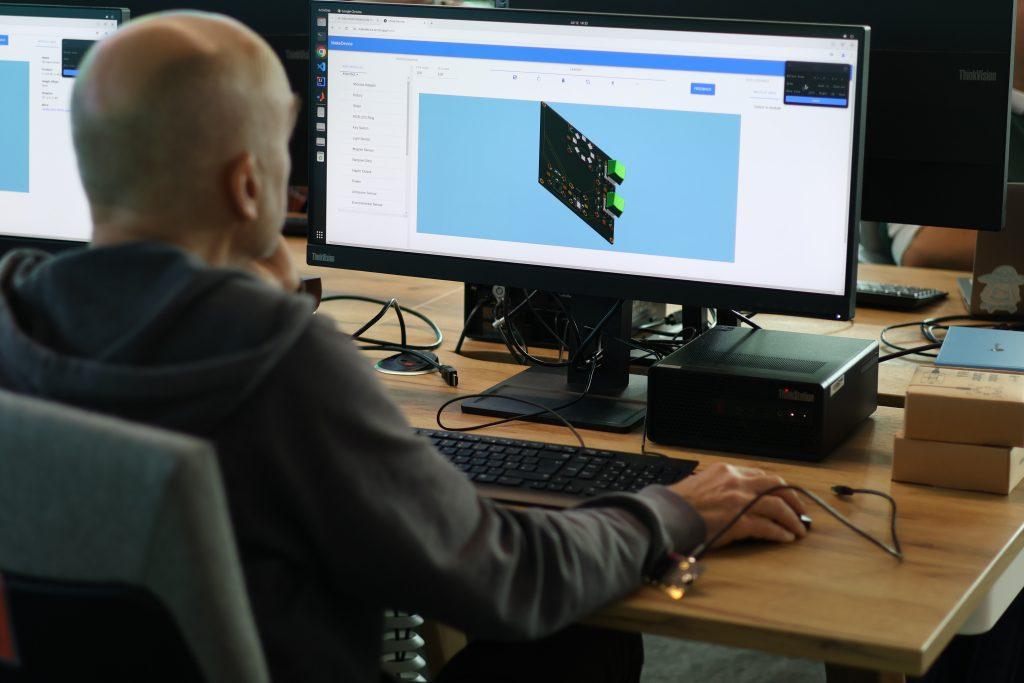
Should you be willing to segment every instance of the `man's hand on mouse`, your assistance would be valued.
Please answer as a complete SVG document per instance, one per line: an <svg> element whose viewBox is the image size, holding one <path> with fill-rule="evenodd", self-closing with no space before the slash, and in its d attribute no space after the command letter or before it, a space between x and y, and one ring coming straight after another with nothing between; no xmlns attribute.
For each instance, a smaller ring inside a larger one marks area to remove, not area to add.
<svg viewBox="0 0 1024 683"><path fill-rule="evenodd" d="M781 477L770 475L758 469L715 463L678 482L669 488L689 503L704 518L709 538L716 534L760 493L786 483ZM784 490L765 496L712 546L719 547L744 539L757 539L781 542L791 542L806 535L807 529L799 517L807 513L805 507L794 490Z"/></svg>

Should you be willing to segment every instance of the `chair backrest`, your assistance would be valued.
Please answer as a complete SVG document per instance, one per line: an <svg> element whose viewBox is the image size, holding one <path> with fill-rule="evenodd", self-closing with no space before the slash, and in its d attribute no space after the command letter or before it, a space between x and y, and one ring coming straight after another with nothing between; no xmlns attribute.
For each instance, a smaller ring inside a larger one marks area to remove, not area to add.
<svg viewBox="0 0 1024 683"><path fill-rule="evenodd" d="M0 391L0 624L0 680L52 680L45 669L66 661L76 680L156 680L166 674L168 680L188 680L198 675L207 683L265 682L269 678L244 585L214 451L209 444L192 438Z"/></svg>

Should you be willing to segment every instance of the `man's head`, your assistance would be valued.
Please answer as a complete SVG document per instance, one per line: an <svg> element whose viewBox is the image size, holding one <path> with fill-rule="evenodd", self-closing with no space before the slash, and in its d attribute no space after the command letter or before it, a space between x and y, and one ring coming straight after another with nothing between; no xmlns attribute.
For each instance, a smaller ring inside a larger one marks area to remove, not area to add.
<svg viewBox="0 0 1024 683"><path fill-rule="evenodd" d="M288 142L298 109L283 68L270 48L253 32L234 20L211 14L177 12L150 16L132 23L94 47L85 60L75 86L72 107L73 134L83 182L91 204L95 227L94 242L108 243L133 239L153 239L225 253L233 260L265 257L274 249L285 212L289 166Z"/></svg>

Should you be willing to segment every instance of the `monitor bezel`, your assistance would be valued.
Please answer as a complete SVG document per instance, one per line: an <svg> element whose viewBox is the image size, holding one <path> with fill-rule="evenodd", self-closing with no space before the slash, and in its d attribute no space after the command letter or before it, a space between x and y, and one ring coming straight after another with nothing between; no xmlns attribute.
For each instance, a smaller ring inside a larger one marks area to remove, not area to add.
<svg viewBox="0 0 1024 683"><path fill-rule="evenodd" d="M801 37L842 38L859 41L858 52L850 210L848 220L845 295L832 295L736 285L510 263L498 261L327 244L317 232L325 234L326 204L326 165L317 166L310 157L309 237L307 247L307 265L468 282L482 282L586 296L608 297L846 320L852 319L855 311L859 210L862 181L863 125L865 111L870 29L862 26L807 24L565 12L538 10L487 9L313 0L310 6L310 48L315 51L317 43L316 17L339 10L375 15L498 21L503 22L708 31ZM310 148L315 129L315 106L310 107ZM310 102L314 96L311 59Z"/></svg>
<svg viewBox="0 0 1024 683"><path fill-rule="evenodd" d="M0 3L0 16L32 16L66 18L103 19L102 13L115 13L120 16L116 19L119 27L123 26L130 18L130 10L124 7L106 6L68 6L56 4L37 5L21 3ZM86 245L89 241L52 239L29 236L2 234L0 238L0 256L15 249L30 248L53 253Z"/></svg>

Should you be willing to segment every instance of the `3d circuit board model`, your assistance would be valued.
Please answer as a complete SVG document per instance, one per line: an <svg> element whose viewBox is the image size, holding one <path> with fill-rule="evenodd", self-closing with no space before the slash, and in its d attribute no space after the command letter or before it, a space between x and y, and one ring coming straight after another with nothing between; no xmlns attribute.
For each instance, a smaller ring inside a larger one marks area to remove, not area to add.
<svg viewBox="0 0 1024 683"><path fill-rule="evenodd" d="M545 102L541 102L540 128L539 183L612 245L615 239L615 220L623 214L625 202L618 188L625 181L625 167L621 162L610 157Z"/></svg>

